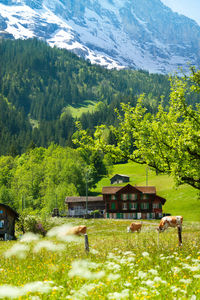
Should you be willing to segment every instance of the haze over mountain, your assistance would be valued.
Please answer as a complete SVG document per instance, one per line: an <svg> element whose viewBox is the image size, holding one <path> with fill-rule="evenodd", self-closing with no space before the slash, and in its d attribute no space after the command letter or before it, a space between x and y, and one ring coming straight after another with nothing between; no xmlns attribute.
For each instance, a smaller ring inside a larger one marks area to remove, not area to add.
<svg viewBox="0 0 200 300"><path fill-rule="evenodd" d="M65 48L89 60L93 63L99 64L108 68L125 68L144 69L154 73L167 73L177 71L178 67L188 68L188 63L199 66L200 62L200 28L196 22L184 16L173 12L159 0L67 0L3 0L0 4L0 33L3 38L25 39L35 37L46 40L50 45Z"/></svg>

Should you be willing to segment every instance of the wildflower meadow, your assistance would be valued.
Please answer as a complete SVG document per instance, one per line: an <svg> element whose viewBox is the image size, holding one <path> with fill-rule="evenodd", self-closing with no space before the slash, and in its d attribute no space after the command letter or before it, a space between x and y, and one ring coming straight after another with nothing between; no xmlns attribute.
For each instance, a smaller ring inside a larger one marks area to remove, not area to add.
<svg viewBox="0 0 200 300"><path fill-rule="evenodd" d="M52 227L44 237L31 233L19 234L16 241L0 241L0 299L31 299L35 300L44 299L173 299L200 299L200 223L184 222L182 235L183 245L179 247L177 229L171 228L164 232L159 234L156 230L159 220L143 221L141 233L127 233L126 227L130 224L130 220L78 219L54 218ZM84 236L65 236L67 226L86 225L89 242L89 252L85 251Z"/></svg>

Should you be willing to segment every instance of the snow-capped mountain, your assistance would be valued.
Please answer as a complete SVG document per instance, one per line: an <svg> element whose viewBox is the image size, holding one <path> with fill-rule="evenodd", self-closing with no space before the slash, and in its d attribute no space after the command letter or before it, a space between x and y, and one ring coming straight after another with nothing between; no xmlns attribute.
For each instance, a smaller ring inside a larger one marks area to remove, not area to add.
<svg viewBox="0 0 200 300"><path fill-rule="evenodd" d="M68 49L89 60L93 63L99 64L109 68L129 68L144 69L151 72L166 73L177 71L179 67L188 68L188 63L199 66L200 62L200 28L196 22L186 17L173 12L159 0L39 0L0 0L0 35L4 38L24 39L35 37L46 40L50 45Z"/></svg>

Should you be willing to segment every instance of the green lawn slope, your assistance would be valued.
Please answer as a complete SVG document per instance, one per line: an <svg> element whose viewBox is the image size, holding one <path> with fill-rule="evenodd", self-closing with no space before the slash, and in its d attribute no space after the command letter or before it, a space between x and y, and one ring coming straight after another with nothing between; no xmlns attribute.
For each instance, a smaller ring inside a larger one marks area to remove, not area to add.
<svg viewBox="0 0 200 300"><path fill-rule="evenodd" d="M163 213L169 213L173 215L182 215L184 218L184 220L191 221L200 221L200 200L198 197L198 190L195 189L188 185L184 185L176 187L172 177L165 175L156 175L155 171L148 168L148 171L145 165L141 165L134 163L130 162L125 164L120 164L114 165L112 172L110 176L101 180L98 184L96 189L92 191L101 194L102 188L104 186L110 186L110 178L115 174L122 174L130 176L130 184L133 185L144 186L142 185L156 186L157 194L162 197L166 198L166 202L163 208ZM125 185L124 183L119 185Z"/></svg>

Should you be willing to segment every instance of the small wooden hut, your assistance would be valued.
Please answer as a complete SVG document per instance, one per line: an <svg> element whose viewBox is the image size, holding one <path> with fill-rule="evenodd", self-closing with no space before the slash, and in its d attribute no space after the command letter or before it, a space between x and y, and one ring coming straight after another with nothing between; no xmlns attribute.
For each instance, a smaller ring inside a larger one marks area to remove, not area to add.
<svg viewBox="0 0 200 300"><path fill-rule="evenodd" d="M15 224L16 218L17 220L19 216L17 212L15 211L10 207L4 204L0 203L0 238L4 240L11 240L15 239Z"/></svg>

